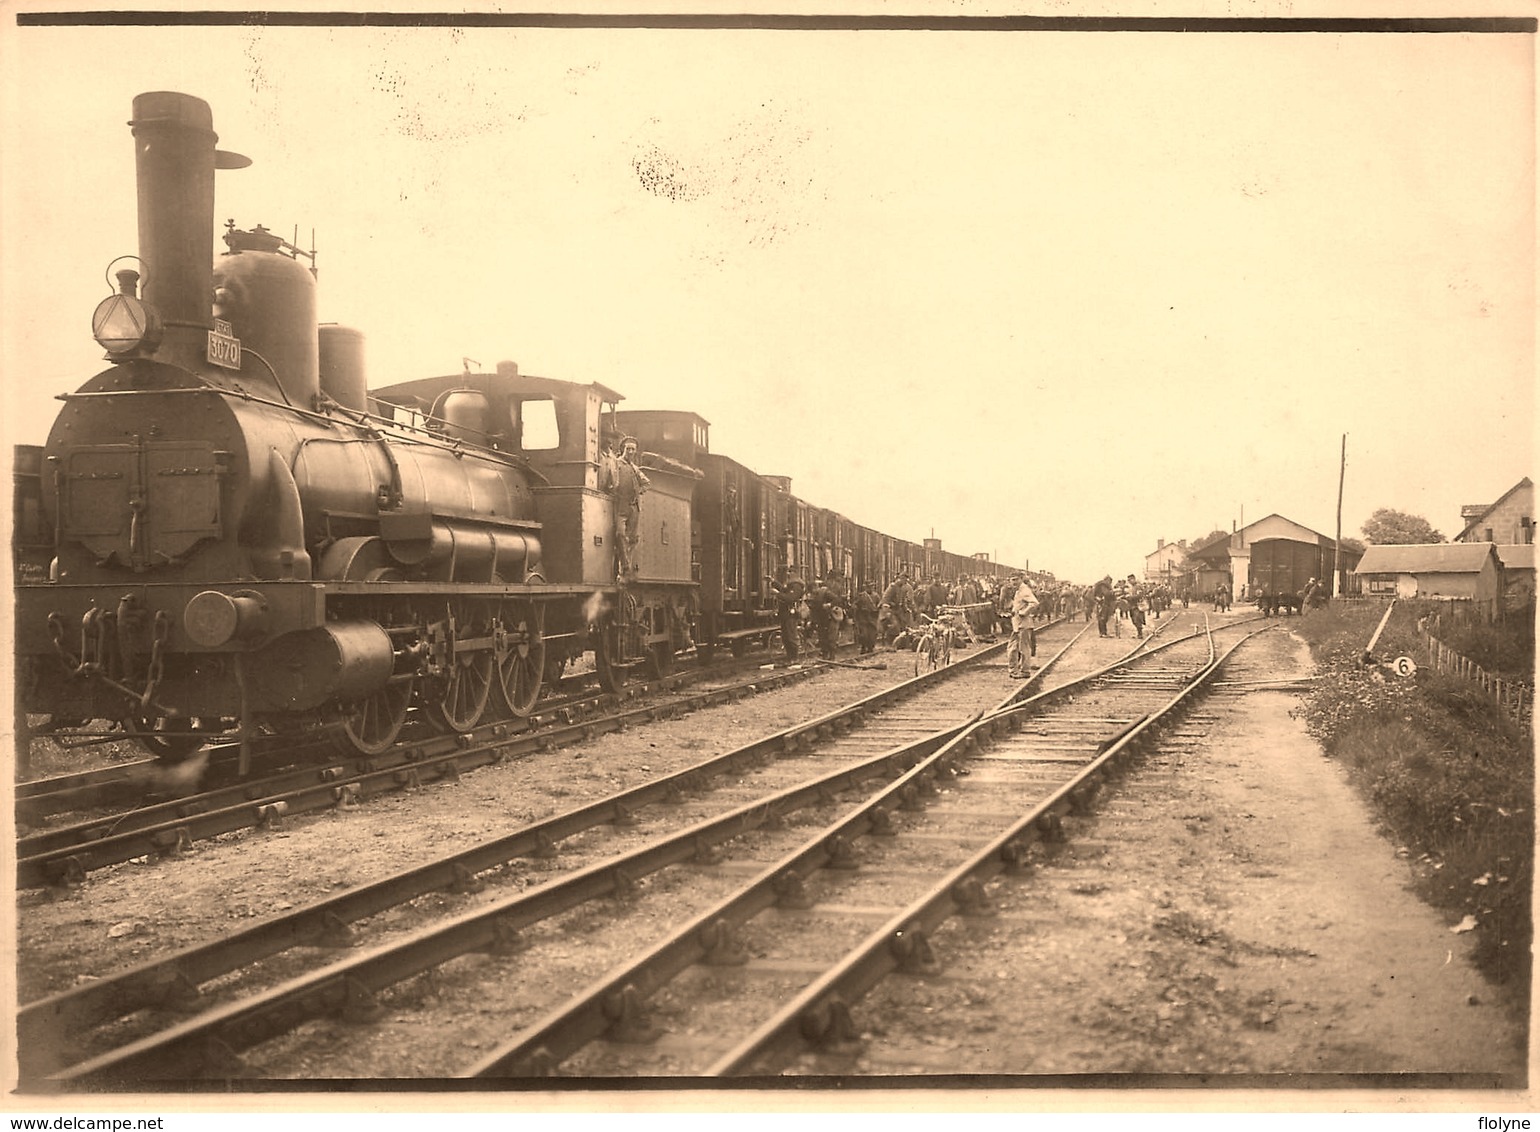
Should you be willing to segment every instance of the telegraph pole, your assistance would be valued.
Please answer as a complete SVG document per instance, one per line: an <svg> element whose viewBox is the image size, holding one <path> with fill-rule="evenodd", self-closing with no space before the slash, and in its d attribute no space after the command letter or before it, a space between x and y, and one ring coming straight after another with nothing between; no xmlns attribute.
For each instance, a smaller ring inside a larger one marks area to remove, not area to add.
<svg viewBox="0 0 1540 1132"><path fill-rule="evenodd" d="M1339 490L1336 517L1336 538L1334 547L1332 587L1328 595L1338 593L1340 580L1340 551L1342 535L1342 513L1343 491L1345 480L1346 433L1342 437L1339 473Z"/></svg>

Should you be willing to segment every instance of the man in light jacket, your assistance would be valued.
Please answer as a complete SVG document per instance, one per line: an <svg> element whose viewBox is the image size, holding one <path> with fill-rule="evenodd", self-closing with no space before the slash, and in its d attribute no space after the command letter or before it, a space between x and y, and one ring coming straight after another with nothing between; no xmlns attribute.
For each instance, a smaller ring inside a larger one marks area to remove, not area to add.
<svg viewBox="0 0 1540 1132"><path fill-rule="evenodd" d="M1009 674L1012 678L1024 679L1030 676L1031 645L1028 635L1032 632L1029 619L1039 604L1035 594L1023 575L1014 575L1015 586L1010 606L1012 631L1007 650L1007 657Z"/></svg>

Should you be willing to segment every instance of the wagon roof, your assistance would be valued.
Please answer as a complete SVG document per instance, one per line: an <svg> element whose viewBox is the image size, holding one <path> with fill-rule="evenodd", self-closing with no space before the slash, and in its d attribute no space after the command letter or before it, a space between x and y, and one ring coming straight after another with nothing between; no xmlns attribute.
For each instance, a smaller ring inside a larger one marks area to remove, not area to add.
<svg viewBox="0 0 1540 1132"><path fill-rule="evenodd" d="M1369 546L1355 570L1358 574L1410 573L1475 573L1481 571L1488 558L1496 556L1492 543L1456 543L1452 544L1390 544Z"/></svg>

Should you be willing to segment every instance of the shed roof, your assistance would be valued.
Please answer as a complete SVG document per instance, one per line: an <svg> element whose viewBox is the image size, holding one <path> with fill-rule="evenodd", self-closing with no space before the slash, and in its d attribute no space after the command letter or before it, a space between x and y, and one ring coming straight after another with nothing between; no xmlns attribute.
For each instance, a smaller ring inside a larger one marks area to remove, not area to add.
<svg viewBox="0 0 1540 1132"><path fill-rule="evenodd" d="M1508 545L1498 544L1496 548L1499 559L1505 568L1510 570L1521 569L1534 570L1536 566L1535 545L1523 544Z"/></svg>
<svg viewBox="0 0 1540 1132"><path fill-rule="evenodd" d="M1211 559L1228 558L1228 553L1231 535L1226 534L1189 547L1187 552L1189 558L1202 559Z"/></svg>
<svg viewBox="0 0 1540 1132"><path fill-rule="evenodd" d="M1478 573L1494 552L1492 543L1390 544L1368 546L1354 572L1358 574L1381 574Z"/></svg>

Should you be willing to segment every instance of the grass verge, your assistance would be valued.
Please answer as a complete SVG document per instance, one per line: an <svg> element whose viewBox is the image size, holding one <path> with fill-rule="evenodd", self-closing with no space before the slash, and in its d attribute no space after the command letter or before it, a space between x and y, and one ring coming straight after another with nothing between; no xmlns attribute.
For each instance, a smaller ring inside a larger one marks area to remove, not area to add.
<svg viewBox="0 0 1540 1132"><path fill-rule="evenodd" d="M1319 675L1304 704L1305 722L1328 756L1344 763L1385 828L1421 865L1421 896L1445 914L1451 926L1474 923L1476 964L1518 1014L1527 1020L1531 977L1531 893L1534 851L1534 761L1532 740L1475 684L1422 669L1407 680L1362 660L1385 606L1366 603L1331 606L1294 623L1299 633L1310 643ZM1414 610L1397 605L1375 647L1375 657L1383 661L1405 655L1422 661Z"/></svg>

